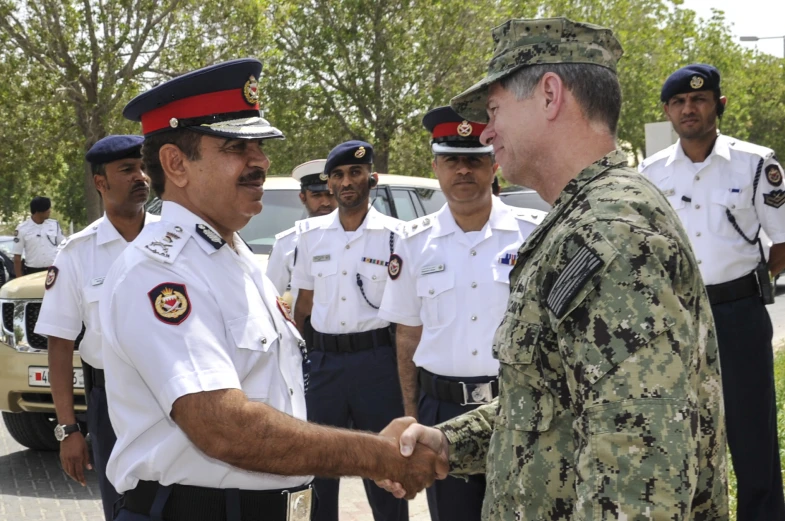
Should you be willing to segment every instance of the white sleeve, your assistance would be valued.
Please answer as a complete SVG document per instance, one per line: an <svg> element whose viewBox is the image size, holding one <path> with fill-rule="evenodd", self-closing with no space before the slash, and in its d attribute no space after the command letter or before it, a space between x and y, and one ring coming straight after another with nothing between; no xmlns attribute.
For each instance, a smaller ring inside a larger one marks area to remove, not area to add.
<svg viewBox="0 0 785 521"><path fill-rule="evenodd" d="M66 238L59 223L59 221L57 221L57 237L56 241L59 246Z"/></svg>
<svg viewBox="0 0 785 521"><path fill-rule="evenodd" d="M274 285L279 295L283 295L290 281L291 275L288 268L288 255L293 254L286 246L288 237L284 237L283 240L276 240L269 258L266 270L266 275Z"/></svg>
<svg viewBox="0 0 785 521"><path fill-rule="evenodd" d="M311 270L312 259L309 252L307 236L303 234L298 236L297 247L297 261L292 272L291 285L292 289L314 290L314 279Z"/></svg>
<svg viewBox="0 0 785 521"><path fill-rule="evenodd" d="M76 340L82 330L82 285L80 272L74 264L74 249L59 252L47 276L47 280L54 270L54 280L44 292L44 299L41 305L41 311L38 315L38 320L35 324L35 332L40 335L54 336L68 340Z"/></svg>
<svg viewBox="0 0 785 521"><path fill-rule="evenodd" d="M383 297L378 314L379 318L395 323L413 327L422 325L420 314L422 303L416 292L416 276L414 272L412 262L413 258L407 247L407 242L399 239L395 252L401 260L401 268L398 277L394 279L390 276L386 284Z"/></svg>
<svg viewBox="0 0 785 521"><path fill-rule="evenodd" d="M183 268L176 270L153 261L135 265L119 280L104 288L102 296L101 321L105 349L109 349L137 371L167 415L178 398L187 394L225 389L241 389L239 377L227 346L232 345L222 318L221 306L206 284L192 275L182 274ZM164 288L170 289L185 309L180 316L168 321L155 309L156 298ZM121 261L112 268L112 272L124 265ZM107 279L114 279L111 271Z"/></svg>
<svg viewBox="0 0 785 521"><path fill-rule="evenodd" d="M783 167L772 157L765 161L761 173L755 198L755 209L762 227L774 244L785 243L785 180L783 176Z"/></svg>

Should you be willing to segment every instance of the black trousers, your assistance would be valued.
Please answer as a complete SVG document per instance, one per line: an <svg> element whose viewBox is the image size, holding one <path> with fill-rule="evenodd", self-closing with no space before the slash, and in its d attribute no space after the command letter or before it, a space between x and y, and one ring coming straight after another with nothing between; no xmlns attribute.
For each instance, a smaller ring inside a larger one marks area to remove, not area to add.
<svg viewBox="0 0 785 521"><path fill-rule="evenodd" d="M426 492L430 514L432 521L480 521L483 501L486 487L485 474L468 476L468 481L461 478L449 476L444 480L437 480ZM418 422L427 426L433 426L475 409L478 405L462 405L439 400L421 391L418 407ZM488 377L480 378L455 378L454 380L467 383L486 382Z"/></svg>
<svg viewBox="0 0 785 521"><path fill-rule="evenodd" d="M733 465L737 478L737 521L785 521L785 509L777 433L777 422L773 368L772 327L769 315L758 295L712 306L719 346L728 439Z"/></svg>
<svg viewBox="0 0 785 521"><path fill-rule="evenodd" d="M381 431L394 419L404 415L403 404L398 376L395 350L389 346L379 346L353 353L336 353L317 350L310 352L310 380L306 398L309 421L339 427L348 427L375 432ZM398 500L391 494L375 485L372 480L364 480L365 489L375 521L409 521L407 500ZM313 521L338 521L339 493L339 480L318 478L313 482L319 500Z"/></svg>
<svg viewBox="0 0 785 521"><path fill-rule="evenodd" d="M85 377L85 383L87 395L87 423L91 441L94 468L98 479L105 519L111 521L114 517L114 505L120 496L106 476L106 466L116 441L116 437L109 416L107 398L105 388L96 386L92 374L93 368L82 361Z"/></svg>

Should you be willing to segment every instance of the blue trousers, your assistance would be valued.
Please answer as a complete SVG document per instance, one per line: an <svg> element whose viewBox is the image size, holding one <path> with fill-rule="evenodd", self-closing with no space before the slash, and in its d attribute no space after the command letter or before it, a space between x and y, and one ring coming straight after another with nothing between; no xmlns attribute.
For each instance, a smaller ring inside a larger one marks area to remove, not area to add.
<svg viewBox="0 0 785 521"><path fill-rule="evenodd" d="M94 466L98 479L105 519L109 521L113 519L114 503L119 499L119 495L106 476L106 464L116 441L116 437L109 416L105 389L100 387L94 387L89 391L88 402L87 419L88 429L90 433L93 454Z"/></svg>
<svg viewBox="0 0 785 521"><path fill-rule="evenodd" d="M737 478L737 521L785 521L785 509L777 433L772 341L773 332L770 317L759 297L755 296L712 306L719 346L728 439L733 465Z"/></svg>
<svg viewBox="0 0 785 521"><path fill-rule="evenodd" d="M431 521L480 521L486 485L485 474L468 476L468 481L460 478L449 476L444 480L438 480L426 491ZM427 426L433 426L475 409L477 405L462 405L439 400L421 391L418 407L418 422ZM487 378L455 378L454 380L468 383L485 382Z"/></svg>
<svg viewBox="0 0 785 521"><path fill-rule="evenodd" d="M378 432L387 426L393 419L403 416L403 405L398 376L395 350L389 346L380 346L353 353L335 353L316 350L310 353L310 382L306 397L309 421L326 425ZM407 502L396 498L369 480L364 480L365 489L375 521L405 521L409 519ZM339 480L318 478L313 482L318 496L318 504L313 521L338 521Z"/></svg>

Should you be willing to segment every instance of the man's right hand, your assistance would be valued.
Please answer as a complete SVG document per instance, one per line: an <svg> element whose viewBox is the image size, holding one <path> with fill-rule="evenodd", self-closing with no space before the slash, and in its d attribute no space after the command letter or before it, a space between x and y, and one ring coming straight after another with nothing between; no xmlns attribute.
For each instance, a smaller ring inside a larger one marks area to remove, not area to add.
<svg viewBox="0 0 785 521"><path fill-rule="evenodd" d="M60 444L60 458L63 469L71 478L78 482L83 486L87 486L84 472L85 468L92 470L92 466L90 462L88 448L84 437L81 432L74 432L64 439Z"/></svg>

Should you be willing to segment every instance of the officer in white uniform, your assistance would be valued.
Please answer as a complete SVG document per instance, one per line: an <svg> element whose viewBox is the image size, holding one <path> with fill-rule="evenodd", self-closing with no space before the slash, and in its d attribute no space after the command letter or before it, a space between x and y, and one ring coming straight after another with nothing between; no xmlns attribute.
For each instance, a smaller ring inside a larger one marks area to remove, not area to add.
<svg viewBox="0 0 785 521"><path fill-rule="evenodd" d="M17 226L14 239L14 245L12 250L16 276L26 275L47 270L52 264L57 253L59 245L65 238L58 221L49 218L51 211L51 202L49 198L37 196L30 202L31 217Z"/></svg>
<svg viewBox="0 0 785 521"><path fill-rule="evenodd" d="M58 419L55 436L61 442L60 456L64 471L81 484L85 485L84 468L90 466L87 446L75 418L73 405L73 363L74 343L84 328L84 334L78 347L82 361L88 400L88 424L105 517L109 521L113 519L113 506L119 496L106 478L105 470L115 439L107 408L99 323L99 299L104 279L112 264L139 233L145 223L159 220L156 216L145 214L144 205L150 193L149 180L142 170L141 151L143 137L111 135L100 140L86 153L85 159L91 164L96 188L102 197L106 214L81 231L71 236L63 245L47 275L44 298L35 329L35 333L47 336L51 388Z"/></svg>
<svg viewBox="0 0 785 521"><path fill-rule="evenodd" d="M545 212L509 207L491 194L496 169L491 146L483 146L479 139L485 124L467 122L449 106L434 109L424 116L423 124L432 134L433 170L448 201L437 213L406 223L404 233L389 267L389 279L378 316L396 324L399 371L406 412L424 425L433 426L491 401L498 393L498 361L491 356L493 335L504 314L509 296L509 274L515 263L519 247L544 216ZM450 477L427 490L431 519L435 521L479 521L485 490L485 475L475 475L466 480Z"/></svg>
<svg viewBox="0 0 785 521"><path fill-rule="evenodd" d="M403 415L402 400L398 380L395 351L390 334L390 323L377 316L387 279L387 265L393 252L401 221L382 214L370 206L369 195L377 180L372 173L373 147L364 141L350 141L336 146L329 154L324 171L328 176L328 185L337 198L338 209L329 215L299 222L298 257L290 285L300 290L294 314L311 351L310 381L307 396L309 420L317 423L379 432L394 419ZM408 519L407 503L395 497L366 480L366 491L376 521L403 521ZM317 479L315 483L320 505L315 517L319 521L337 521L339 482L334 479Z"/></svg>
<svg viewBox="0 0 785 521"><path fill-rule="evenodd" d="M311 519L313 497L309 475L359 475L368 478L397 474L425 487L443 470L431 450L421 449L414 462L400 456L397 443L381 436L317 426L303 421L306 417L301 350L304 346L287 307L236 232L262 210L262 187L270 162L261 147L262 141L284 136L260 116L258 84L261 62L243 58L187 73L136 97L124 109L125 118L142 122L144 167L162 203L161 222L149 224L113 265L103 284L100 313L109 413L118 438L107 467L107 475L123 498L117 509L117 521L255 521L305 521Z"/></svg>
<svg viewBox="0 0 785 521"><path fill-rule="evenodd" d="M738 484L737 520L742 521L785 521L785 512L778 443L773 373L772 324L764 305L773 302L772 278L785 268L785 197L782 168L770 149L717 133L717 120L723 113L726 100L720 93L720 73L711 65L693 64L676 71L664 83L661 96L665 112L680 138L676 144L646 159L639 170L664 193L676 210L691 238L712 307L718 336L729 445ZM774 243L770 251L758 235L762 228Z"/></svg>
<svg viewBox="0 0 785 521"><path fill-rule="evenodd" d="M327 183L327 175L323 172L326 160L320 159L307 162L296 167L292 172L292 177L301 183L300 199L304 206L309 218L326 215L332 212L337 206L334 195L330 192ZM276 240L269 258L266 270L266 276L272 281L280 295L284 295L290 285L291 275L297 258L296 249L298 235L296 231L299 226L295 226L276 235ZM297 291L292 289L292 309L295 306Z"/></svg>

